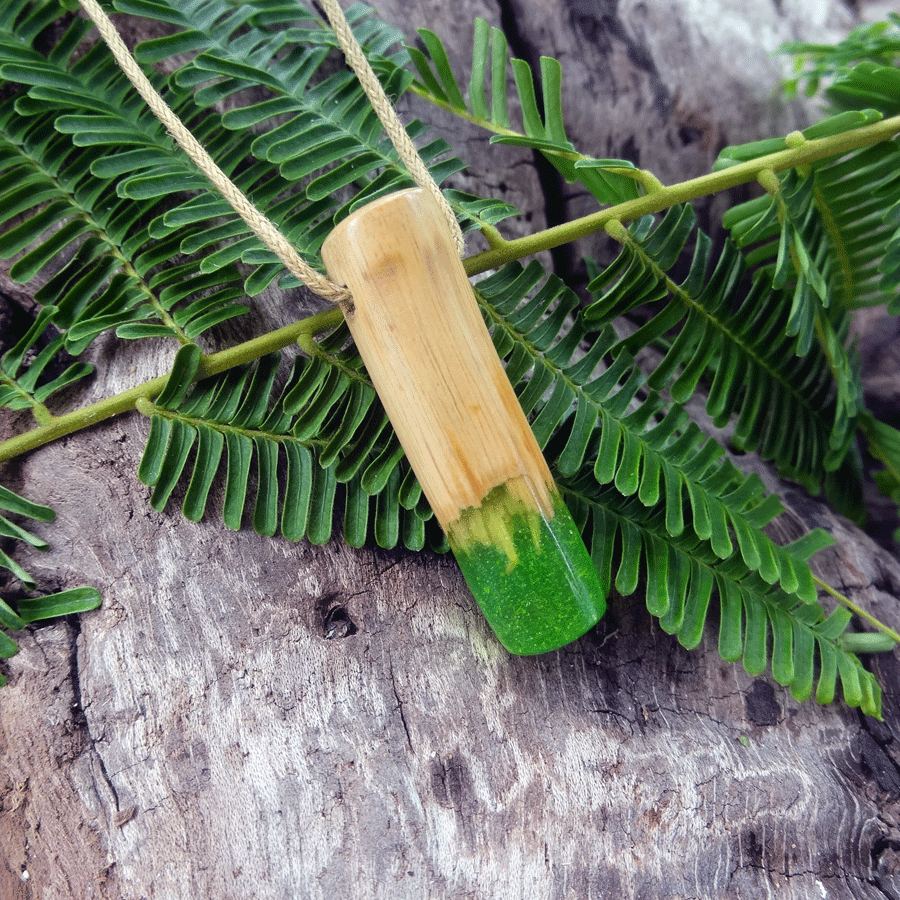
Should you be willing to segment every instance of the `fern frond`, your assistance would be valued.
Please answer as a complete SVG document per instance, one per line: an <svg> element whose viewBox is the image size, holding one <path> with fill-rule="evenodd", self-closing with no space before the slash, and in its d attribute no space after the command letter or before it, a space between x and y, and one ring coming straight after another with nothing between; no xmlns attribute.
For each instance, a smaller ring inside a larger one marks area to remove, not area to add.
<svg viewBox="0 0 900 900"><path fill-rule="evenodd" d="M816 163L807 175L791 172L775 177L771 172L767 184L772 195L734 207L723 219L741 247L753 245L752 263L759 268L768 267L777 288L788 282L796 284L790 323L798 337L800 353L812 342L817 306L829 306L833 300L843 310L895 302L890 280L881 278L889 266L894 242L898 240L898 226L884 213L886 201L893 196L900 178L900 152L892 141L851 153L838 160ZM801 294L808 300L804 304L797 298Z"/></svg>
<svg viewBox="0 0 900 900"><path fill-rule="evenodd" d="M656 181L627 160L595 159L578 153L564 131L562 103L562 69L556 58L540 58L540 88L530 66L522 59L509 59L506 39L502 32L481 19L475 19L471 73L468 86L464 87L453 72L440 38L428 29L419 29L423 48L406 48L421 79L412 86L416 93L494 133L491 143L530 148L540 152L570 182L579 182L601 203L614 204L638 197L643 185ZM509 89L510 79L515 86L517 104L521 112L521 132L511 128L509 114L510 104Z"/></svg>
<svg viewBox="0 0 900 900"><path fill-rule="evenodd" d="M733 644L735 627L741 636L741 609L753 616L754 625L736 658L744 656L748 669L763 671L770 659L765 643L765 626L775 635L771 659L775 677L801 696L811 676L812 659L804 655L813 640L825 643L822 655L844 650L814 631L826 618L816 601L816 587L805 559L828 537L787 548L776 546L762 530L782 509L776 498L766 495L760 480L721 460L722 448L702 435L678 406L665 410L657 393L645 393L644 379L622 347L605 371L600 363L618 344L611 330L589 335L574 314L578 300L553 277L544 279L536 262L525 269L515 264L478 284L476 289L508 373L575 517L583 526L604 587L632 594L643 576L648 610L690 647L698 643L714 586L724 604L731 596L739 597L738 618L727 623ZM847 699L877 709L877 685L864 672L862 695L848 682ZM792 632L802 632L803 657L793 654ZM843 665L856 673L859 663L848 659Z"/></svg>
<svg viewBox="0 0 900 900"><path fill-rule="evenodd" d="M826 95L833 108L844 110L857 110L863 106L875 108L885 116L892 116L900 113L900 71L895 64L886 65L870 60L863 60L836 78L826 91Z"/></svg>
<svg viewBox="0 0 900 900"><path fill-rule="evenodd" d="M45 595L31 596L38 588L34 578L0 547L0 570L6 570L25 589L16 597L0 598L0 659L9 658L18 651L17 644L6 632L19 630L32 623L93 609L100 605L101 597L96 588L80 587ZM0 539L23 542L39 550L47 550L49 544L9 518L6 514L42 522L52 522L56 515L51 508L30 501L0 485ZM0 687L8 682L0 672Z"/></svg>
<svg viewBox="0 0 900 900"><path fill-rule="evenodd" d="M794 92L802 85L806 93L811 96L817 93L822 83L831 81L862 62L885 66L894 66L900 57L900 14L893 12L887 14L886 20L857 26L841 41L836 44L819 44L807 42L790 42L783 44L780 51L795 56L795 77L789 80L786 85L789 92Z"/></svg>
<svg viewBox="0 0 900 900"><path fill-rule="evenodd" d="M643 582L648 612L659 618L660 626L690 650L700 643L714 598L718 599L718 651L724 660L741 661L749 674L760 675L770 666L774 680L788 688L797 700L807 700L814 694L820 704L833 701L839 677L845 701L878 718L881 714L881 694L877 682L843 641L851 615L840 607L828 616L815 598L805 601L778 585L770 585L748 568L737 552L721 561L690 527L675 537L666 528L664 511L633 501L623 507L611 487L599 488L588 476L566 484L567 497L575 515L586 519L586 539L603 583L630 596ZM814 532L805 540L781 550L801 572L810 553L832 542L824 532Z"/></svg>
<svg viewBox="0 0 900 900"><path fill-rule="evenodd" d="M840 298L847 309L886 303L892 313L900 312L896 289L900 282L900 217L895 200L900 158L895 140L816 164L801 180L813 182L813 198L819 214L812 223L830 242L828 251L834 267L830 294ZM811 61L811 68L801 76L814 94L825 75L832 82L824 93L836 114L786 139L776 139L724 149L715 168L724 167L793 145L800 141L835 135L900 113L900 70L895 66L900 56L900 19L895 14L887 21L855 29L845 40L834 46L787 44L782 49L795 55L799 69ZM745 217L753 208L752 202L729 212L730 217Z"/></svg>
<svg viewBox="0 0 900 900"><path fill-rule="evenodd" d="M39 420L45 412L44 403L51 395L94 372L92 366L82 362L60 363L65 340L62 335L51 336L54 329L49 325L57 311L55 307L45 307L39 311L32 325L16 345L0 358L0 406L16 410L31 409Z"/></svg>
<svg viewBox="0 0 900 900"><path fill-rule="evenodd" d="M880 492L891 499L900 508L900 431L866 412L860 418L860 429L865 436L869 453L875 459L884 464L884 468L873 475ZM900 527L894 531L894 540L900 540Z"/></svg>
<svg viewBox="0 0 900 900"><path fill-rule="evenodd" d="M361 546L370 536L387 549L401 542L410 549L421 550L428 540L440 549L445 545L440 535L426 535L426 524L432 516L390 427L344 327L310 348L311 358L298 357L288 382L276 397L275 382L281 359L277 353L242 368L191 385L203 360L193 346L180 350L166 389L154 403L142 402L138 408L152 419L150 432L138 473L140 480L153 488L150 501L154 509L163 510L179 482L187 482L182 512L195 522L205 515L211 486L219 475L224 478L223 519L227 527L238 530L248 515L256 532L269 537L279 531L289 539L325 543L331 538L337 503L343 503L344 538L351 546ZM256 496L250 490L251 475L256 472Z"/></svg>
<svg viewBox="0 0 900 900"><path fill-rule="evenodd" d="M838 641L849 619L838 612L827 618L816 599L816 588L806 559L831 540L821 531L790 547L776 546L762 530L782 509L776 498L766 495L760 480L721 460L722 448L699 431L678 406L665 409L657 393L645 394L645 381L611 331L589 334L577 316L578 299L554 277L545 278L535 262L525 269L513 264L475 287L511 380L577 521L581 522L604 588L631 595L643 580L648 611L688 647L699 643L714 590L720 601L720 648L727 659L743 659L747 670L758 674L771 664L774 677L800 698L810 697L815 658L821 662L818 696L824 701L833 695L839 670L846 700L876 716L881 710L877 683ZM611 352L617 353L607 369L600 362Z"/></svg>
<svg viewBox="0 0 900 900"><path fill-rule="evenodd" d="M831 465L826 465L826 488L836 504L852 517L859 519L860 497L846 495L850 475L852 439L861 406L859 363L847 349L847 310L884 303L892 313L900 310L896 290L900 278L900 222L893 201L900 178L900 155L893 140L811 165L807 171L768 176L766 183L771 195L734 207L723 220L756 269L793 286L787 330L798 335L798 351L803 352L815 341L826 357L834 378L836 423L831 442ZM878 108L847 109L792 138L793 143L835 134L880 120L882 113ZM861 103L872 103L891 113L889 99L893 77L877 82L885 93L878 104L876 93L870 92L872 69L862 65L844 73L840 80L860 88L850 92ZM767 153L765 147L751 145L723 150L721 165ZM845 474L831 467L843 457Z"/></svg>
<svg viewBox="0 0 900 900"><path fill-rule="evenodd" d="M866 241L860 237L864 253L868 250L870 254L867 260L873 277L869 293L887 303L888 309L892 314L900 314L900 301L897 290L900 285L900 205L896 201L896 192L889 189L894 186L900 158L895 143L871 149L882 150L883 158L868 156L863 162L873 180L871 187L871 199L879 205L860 208L857 220L861 227L865 215L870 216L869 224L875 232L875 246L866 248ZM855 109L863 103L874 107L886 116L900 113L900 69L889 65L880 65L872 61L864 61L838 77L826 92L829 100L836 108ZM900 54L900 39L896 31L890 40L895 60ZM881 281L876 286L874 282L875 270L882 275ZM881 220L876 227L870 218L880 214ZM852 182L852 174L844 170L841 176ZM900 18L894 16L892 20L895 25L900 25Z"/></svg>
<svg viewBox="0 0 900 900"><path fill-rule="evenodd" d="M730 209L723 220L757 271L793 290L783 301L791 305L785 333L797 334L798 352L805 352L815 340L832 370L835 388L835 425L830 442L830 460L824 468L835 473L834 464L847 457L861 404L859 365L847 349L847 311L886 302L889 310L897 311L896 284L900 282L900 230L890 208L884 212L900 181L900 155L894 142L886 142L836 159L813 164L807 173L769 174L767 185L772 195ZM844 129L878 120L881 114L874 110L847 110L804 132L798 140L839 133ZM830 491L837 502L848 482L845 476L828 478ZM752 148L730 148L725 155L750 159Z"/></svg>
<svg viewBox="0 0 900 900"><path fill-rule="evenodd" d="M109 57L96 47L78 59L74 55L86 33L83 21L76 19L57 47L67 52L37 53L15 32L5 32L0 40L0 75L28 86L27 93L6 101L0 109L0 203L2 210L0 257L16 258L9 275L23 283L41 275L49 266L59 267L36 292L35 300L55 309L51 324L63 334L66 351L77 355L102 331L118 328L122 337L172 336L186 343L217 323L247 311L236 299L239 295L237 272L224 269L216 284L205 283L203 297L172 294L161 297L159 269L178 253L179 241L153 243L145 224L161 193L208 186L174 150L163 128L130 94L130 86ZM154 166L159 178L154 190L137 189L146 166ZM183 229L179 239L192 232Z"/></svg>
<svg viewBox="0 0 900 900"><path fill-rule="evenodd" d="M356 206L413 183L387 138L356 77L344 68L319 79L318 71L336 43L330 28L297 5L256 0L225 12L217 0L147 3L142 0L119 0L116 7L124 12L162 18L180 29L175 34L145 42L135 49L136 58L147 64L161 62L176 54L196 54L172 75L173 85L190 93L197 108L204 109L227 98L231 107L220 119L226 143L237 139L243 143L251 130L254 138L246 143L256 163L241 178L255 204L268 216L311 264L317 265L320 245L334 224ZM228 242L204 260L205 272L239 261L252 268L245 287L253 295L280 276L282 287L298 287L297 279L285 275L274 254L262 245L236 217L224 201L192 199L170 211L151 226L158 238L183 222L222 216L222 228L183 248L191 253L215 243ZM412 78L400 65L406 56L391 51L400 35L373 20L361 5L349 15L389 95L396 98L407 89ZM438 183L463 167L444 140L424 141L425 127L415 120L406 127ZM352 185L355 189L350 200L344 189ZM218 150L207 146L218 163Z"/></svg>
<svg viewBox="0 0 900 900"><path fill-rule="evenodd" d="M817 344L804 356L795 355L796 340L786 334L790 307L784 289L776 291L763 273L747 289L745 261L734 245L727 244L713 266L710 240L697 228L691 207L672 207L659 224L645 218L627 229L619 226L608 229L623 244L620 256L588 285L597 296L584 313L588 322L602 324L640 305L648 308L652 317L620 345L631 353L678 330L648 381L653 390L667 389L679 403L692 396L701 377L709 373L711 381L706 407L718 428L735 419L733 442L742 450L753 450L776 463L782 472L818 492L825 473L839 468L853 432L850 417L839 406L829 359ZM668 274L691 241L695 248L687 276L679 284ZM784 420L793 422L792 429L782 428Z"/></svg>

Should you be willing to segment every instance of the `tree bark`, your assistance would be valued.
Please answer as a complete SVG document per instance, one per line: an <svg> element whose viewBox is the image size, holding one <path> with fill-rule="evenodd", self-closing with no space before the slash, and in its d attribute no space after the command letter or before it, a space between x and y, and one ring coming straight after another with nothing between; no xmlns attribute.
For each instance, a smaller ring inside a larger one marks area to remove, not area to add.
<svg viewBox="0 0 900 900"><path fill-rule="evenodd" d="M22 633L0 704L0 897L42 900L226 898L523 898L900 898L900 665L896 651L870 660L885 691L883 723L836 704L798 703L767 677L754 678L719 658L712 633L691 653L657 628L639 598L612 598L600 626L564 650L531 659L510 657L490 634L450 557L345 547L338 539L322 548L225 530L217 508L199 523L152 511L135 473L146 436L146 421L132 414L51 445L3 467L3 483L55 508L58 521L35 529L51 542L50 552L16 554L44 586L96 585L105 599L99 611ZM777 63L767 55L782 39L838 39L856 20L837 0L797 3L683 3L379 0L375 6L409 35L425 24L451 43L463 68L474 14L509 29L517 56L558 55L563 61L570 137L581 150L597 156L629 155L667 181L706 172L720 147L801 127L809 110L776 100ZM774 536L784 543L817 526L833 532L837 544L812 560L815 572L896 629L900 627L900 566L889 553L825 506L746 457L786 502ZM496 150L473 157L479 188L534 212L518 226L528 232L587 203L571 186L548 199L549 181L522 152L506 170ZM99 375L79 399L86 403L167 371L172 352L147 341L122 353L102 339L92 351ZM297 314L294 299L269 295L256 314L270 328ZM482 140L448 119L442 124L468 160ZM577 278L574 256L561 254L552 263ZM720 200L703 207L712 221ZM410 113L441 118L414 104Z"/></svg>

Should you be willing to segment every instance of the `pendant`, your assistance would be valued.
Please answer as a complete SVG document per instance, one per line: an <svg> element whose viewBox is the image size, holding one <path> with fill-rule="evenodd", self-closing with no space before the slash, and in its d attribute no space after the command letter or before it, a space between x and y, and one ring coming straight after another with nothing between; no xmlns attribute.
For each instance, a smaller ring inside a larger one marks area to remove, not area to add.
<svg viewBox="0 0 900 900"><path fill-rule="evenodd" d="M601 619L606 603L596 570L550 472L493 345L437 202L421 189L409 189L372 201L343 220L326 239L321 251L330 279L351 289L353 307L344 314L365 366L416 476L447 538L474 598L502 644L513 654L537 654L556 649L580 637Z"/></svg>

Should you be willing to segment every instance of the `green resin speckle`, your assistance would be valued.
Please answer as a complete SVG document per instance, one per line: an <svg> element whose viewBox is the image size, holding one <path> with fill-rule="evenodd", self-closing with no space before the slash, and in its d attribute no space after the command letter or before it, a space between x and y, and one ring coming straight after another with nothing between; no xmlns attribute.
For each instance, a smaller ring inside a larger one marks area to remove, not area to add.
<svg viewBox="0 0 900 900"><path fill-rule="evenodd" d="M503 484L491 491L480 506L466 509L457 521L448 526L447 536L468 585L486 618L502 644L512 653L520 655L540 654L559 648L575 640L596 624L605 611L605 598L594 566L568 510L559 494L554 490L551 496L553 515L548 517L533 509L524 509L520 499Z"/></svg>

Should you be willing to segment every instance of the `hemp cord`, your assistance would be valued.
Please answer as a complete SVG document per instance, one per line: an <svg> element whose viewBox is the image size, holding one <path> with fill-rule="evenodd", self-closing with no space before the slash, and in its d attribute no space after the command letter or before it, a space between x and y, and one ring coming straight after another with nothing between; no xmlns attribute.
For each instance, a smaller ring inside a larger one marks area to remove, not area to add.
<svg viewBox="0 0 900 900"><path fill-rule="evenodd" d="M446 218L460 257L464 251L464 236L455 215L416 149L355 37L337 0L320 0L321 3L348 63L358 78L371 104L397 152L416 184L431 194L439 205Z"/></svg>

